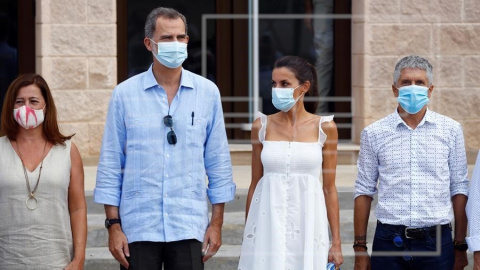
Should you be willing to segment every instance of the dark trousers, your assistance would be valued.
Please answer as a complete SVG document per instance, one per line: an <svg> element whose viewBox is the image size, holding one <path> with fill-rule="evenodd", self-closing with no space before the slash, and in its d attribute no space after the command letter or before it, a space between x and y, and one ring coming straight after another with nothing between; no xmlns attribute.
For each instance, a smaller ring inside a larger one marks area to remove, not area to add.
<svg viewBox="0 0 480 270"><path fill-rule="evenodd" d="M129 244L130 257L128 258L129 266L128 270L162 270L162 263L164 270L203 270L204 266L201 253L202 243L194 239L186 240L171 242L134 242ZM121 270L127 270L123 266L119 266Z"/></svg>
<svg viewBox="0 0 480 270"><path fill-rule="evenodd" d="M454 261L454 253L451 229L449 226L442 226L440 238L436 236L433 232L424 234L426 236L413 239L409 239L405 237L405 226L400 226L384 224L377 222L377 225L372 248L371 267L372 270L382 269L397 270L411 269L414 270L430 269L441 270L449 270L453 269ZM440 256L422 256L421 252L439 252L436 247L437 243L437 237L441 242L441 251ZM393 251L397 253L395 256L376 256L375 251L380 252ZM399 247L394 243L394 237L401 236L404 245ZM418 256L414 252L419 252Z"/></svg>

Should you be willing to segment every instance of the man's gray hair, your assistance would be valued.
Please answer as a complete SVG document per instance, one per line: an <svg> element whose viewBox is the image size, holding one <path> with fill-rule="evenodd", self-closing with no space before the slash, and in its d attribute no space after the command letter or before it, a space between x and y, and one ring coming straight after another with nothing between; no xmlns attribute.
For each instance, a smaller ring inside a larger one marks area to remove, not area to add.
<svg viewBox="0 0 480 270"><path fill-rule="evenodd" d="M184 22L185 28L185 34L187 34L187 24L185 16L176 10L171 8L159 7L152 10L147 17L145 24L145 37L152 38L153 38L154 32L155 32L156 22L159 17L163 17L169 19L175 19L180 18Z"/></svg>
<svg viewBox="0 0 480 270"><path fill-rule="evenodd" d="M430 87L433 83L433 68L431 64L425 58L415 55L411 55L405 57L398 61L395 67L393 78L393 85L397 86L397 82L400 77L400 74L402 70L407 68L414 69L418 69L425 70L429 83Z"/></svg>

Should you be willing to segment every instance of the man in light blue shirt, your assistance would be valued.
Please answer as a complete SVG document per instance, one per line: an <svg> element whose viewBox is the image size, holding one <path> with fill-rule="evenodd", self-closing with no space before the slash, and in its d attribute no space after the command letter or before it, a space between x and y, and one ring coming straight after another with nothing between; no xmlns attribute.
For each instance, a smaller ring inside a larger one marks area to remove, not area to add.
<svg viewBox="0 0 480 270"><path fill-rule="evenodd" d="M361 135L361 147L358 163L358 174L355 185L354 229L355 233L355 269L368 269L371 261L371 269L384 269L387 265L391 270L404 269L462 269L468 264L465 239L467 223L465 209L468 191L467 165L463 133L461 125L452 119L429 110L427 105L434 89L433 80L433 68L425 58L413 55L402 58L397 64L394 72L392 90L399 104L395 112L365 128ZM378 200L375 213L377 219L377 225L373 243L372 260L367 256L366 235L372 198L378 191ZM450 223L455 217L455 231L453 242Z"/></svg>
<svg viewBox="0 0 480 270"><path fill-rule="evenodd" d="M107 116L94 194L95 202L104 204L107 218L105 224L109 232L109 250L121 265L121 269L161 269L163 264L164 269L203 269L203 263L216 253L221 244L221 229L223 221L224 203L233 200L235 192L229 151L219 91L215 84L204 78L183 69L181 65L187 56L187 26L185 17L175 10L167 8L156 8L148 15L145 27L145 46L153 55L153 65L145 72L133 77L118 85L112 95ZM208 220L207 195L212 205L212 218ZM205 182L208 175L208 188Z"/></svg>

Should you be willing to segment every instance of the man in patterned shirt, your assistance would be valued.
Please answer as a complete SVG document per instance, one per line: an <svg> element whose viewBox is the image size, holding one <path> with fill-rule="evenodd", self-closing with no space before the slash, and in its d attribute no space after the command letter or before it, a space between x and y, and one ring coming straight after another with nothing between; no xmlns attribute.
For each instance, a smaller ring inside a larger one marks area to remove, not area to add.
<svg viewBox="0 0 480 270"><path fill-rule="evenodd" d="M426 59L418 56L408 56L401 59L396 65L393 78L392 92L399 104L395 112L365 128L361 134L361 147L358 162L358 174L355 186L354 230L355 234L355 269L384 269L387 265L391 270L402 269L463 269L468 263L466 252L467 246L465 240L467 223L465 209L468 191L467 165L462 127L458 122L427 109L427 105L434 89L432 66ZM377 220L377 225L373 243L371 261L367 253L366 234L371 205L374 196L378 191L378 201L375 213ZM455 218L455 230L453 240L450 222Z"/></svg>

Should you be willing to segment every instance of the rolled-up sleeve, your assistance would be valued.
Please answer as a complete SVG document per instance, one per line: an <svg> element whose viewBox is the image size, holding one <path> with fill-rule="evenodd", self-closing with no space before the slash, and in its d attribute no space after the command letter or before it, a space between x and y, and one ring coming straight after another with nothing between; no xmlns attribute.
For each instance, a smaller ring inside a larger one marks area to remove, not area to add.
<svg viewBox="0 0 480 270"><path fill-rule="evenodd" d="M236 186L233 180L230 153L228 145L221 102L218 88L214 98L214 103L212 109L212 119L209 124L205 148L205 167L208 178L208 187L207 192L210 202L214 204L227 202L233 200L235 194Z"/></svg>
<svg viewBox="0 0 480 270"><path fill-rule="evenodd" d="M124 146L126 142L126 133L124 121L124 116L122 104L117 91L114 90L109 105L102 143L99 162L97 171L96 184L94 191L94 201L97 203L116 206L120 206L121 191L123 175L123 171L125 159Z"/></svg>
<svg viewBox="0 0 480 270"><path fill-rule="evenodd" d="M358 170L357 178L355 182L355 191L354 198L363 195L371 196L372 198L377 191L378 171L378 159L376 154L372 146L370 137L367 129L364 129L361 134L360 147L360 151L357 164Z"/></svg>
<svg viewBox="0 0 480 270"><path fill-rule="evenodd" d="M471 179L470 190L470 194L467 205L466 209L469 225L469 237L466 238L469 248L470 252L480 251L480 150L477 158L476 163L473 174Z"/></svg>
<svg viewBox="0 0 480 270"><path fill-rule="evenodd" d="M454 144L451 148L448 162L450 171L450 187L451 197L460 194L468 195L468 167L466 157L465 145L463 133L462 128L460 124L455 128L454 139Z"/></svg>

